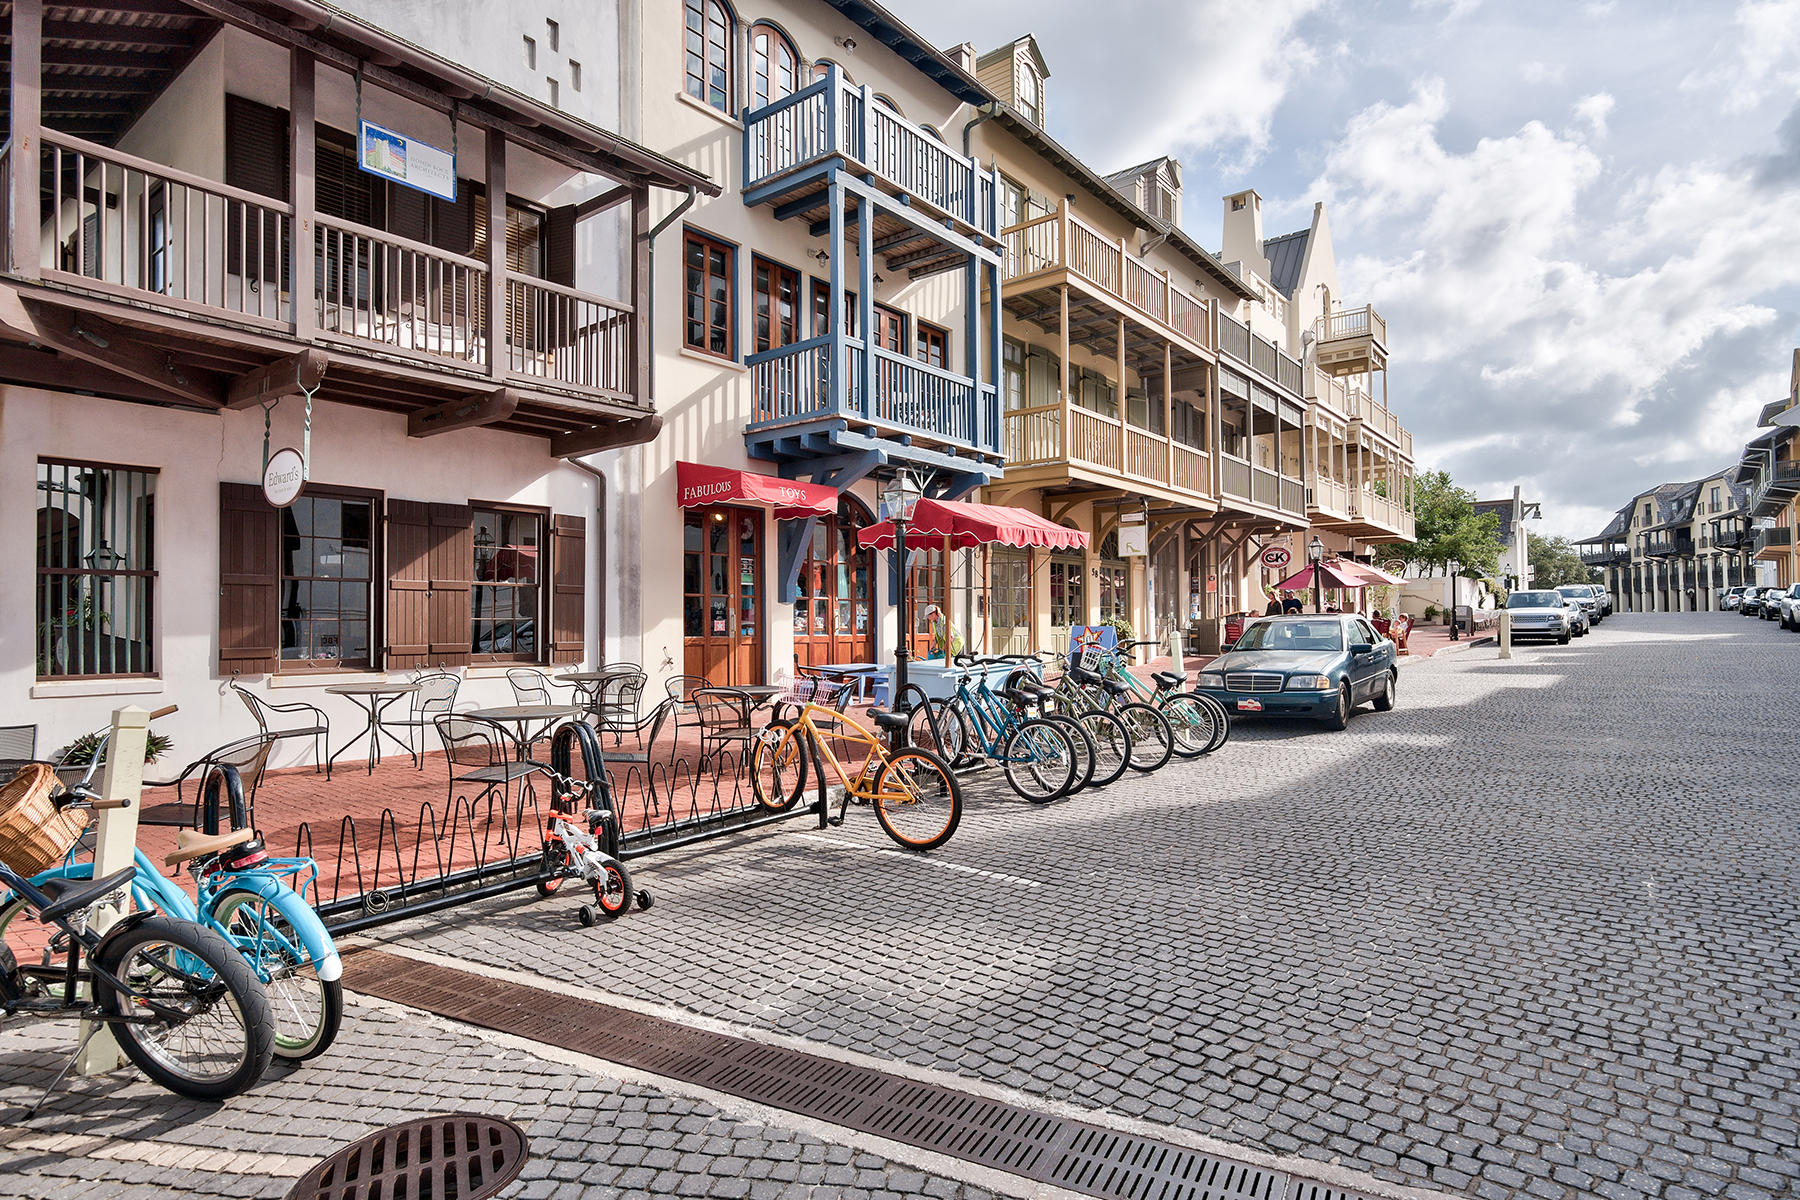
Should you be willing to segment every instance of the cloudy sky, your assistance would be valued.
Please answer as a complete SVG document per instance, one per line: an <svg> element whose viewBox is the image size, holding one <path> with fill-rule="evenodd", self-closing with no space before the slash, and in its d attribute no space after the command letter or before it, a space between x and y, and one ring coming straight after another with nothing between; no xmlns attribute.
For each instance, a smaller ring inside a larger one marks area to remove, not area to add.
<svg viewBox="0 0 1800 1200"><path fill-rule="evenodd" d="M1507 495L1516 482L1545 505L1544 533L1591 535L1635 492L1660 481L1694 478L1734 461L1761 404L1785 394L1800 309L1800 0L1613 0L1111 0L889 0L897 14L942 46L969 39L982 49L1034 32L1048 61L1050 132L1102 170L1173 152L1186 164L1184 225L1210 247L1220 245L1220 196L1252 185L1264 196L1266 235L1303 227L1315 199L1328 203L1346 298L1371 300L1389 320L1392 405L1414 434L1421 468L1443 468L1484 497Z"/></svg>

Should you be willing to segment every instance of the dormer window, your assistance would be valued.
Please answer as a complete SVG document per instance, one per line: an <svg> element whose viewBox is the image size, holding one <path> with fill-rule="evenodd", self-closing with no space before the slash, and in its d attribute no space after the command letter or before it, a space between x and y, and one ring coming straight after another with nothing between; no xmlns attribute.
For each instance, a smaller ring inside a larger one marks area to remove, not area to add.
<svg viewBox="0 0 1800 1200"><path fill-rule="evenodd" d="M1041 83L1035 71L1029 66L1021 63L1019 70L1018 98L1020 111L1035 125L1042 126L1041 99Z"/></svg>

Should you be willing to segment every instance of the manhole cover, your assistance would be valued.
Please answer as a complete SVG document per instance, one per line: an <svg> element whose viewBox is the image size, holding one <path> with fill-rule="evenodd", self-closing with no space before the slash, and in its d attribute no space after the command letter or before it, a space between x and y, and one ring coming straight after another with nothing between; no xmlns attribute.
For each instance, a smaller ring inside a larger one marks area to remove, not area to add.
<svg viewBox="0 0 1800 1200"><path fill-rule="evenodd" d="M481 1200L493 1196L518 1176L529 1157L525 1132L511 1121L495 1117L461 1114L421 1118L375 1131L314 1165L287 1194L286 1200Z"/></svg>

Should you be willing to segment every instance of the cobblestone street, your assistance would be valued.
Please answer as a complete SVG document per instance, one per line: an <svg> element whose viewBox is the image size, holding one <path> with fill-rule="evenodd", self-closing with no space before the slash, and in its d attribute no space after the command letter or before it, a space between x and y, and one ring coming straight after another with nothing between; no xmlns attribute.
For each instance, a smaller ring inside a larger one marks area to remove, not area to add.
<svg viewBox="0 0 1800 1200"><path fill-rule="evenodd" d="M1380 1181L1483 1197L1781 1197L1800 1189L1800 889L1800 759L1793 753L1791 681L1800 677L1800 637L1731 615L1617 616L1572 646L1523 647L1505 664L1485 645L1405 665L1395 713L1361 711L1344 734L1285 724L1242 725L1218 755L1039 809L982 789L949 845L925 858L894 851L865 809L821 834L806 822L633 864L658 905L595 931L577 926L572 901L507 897L378 931L380 941L588 988L1217 1138L1256 1151L1332 1162ZM747 1194L760 1169L826 1196L866 1187L956 1195L954 1181L895 1176L903 1167L521 1053L364 1003L352 1009L342 1043L320 1062L184 1127L183 1110L143 1084L88 1080L0 1140L0 1171L57 1177L58 1195L161 1195L185 1176L117 1150L155 1142L274 1155L289 1176L340 1141L396 1118L470 1103L528 1121L536 1157L518 1196L627 1191ZM14 1106L53 1071L48 1030L0 1038L0 1102ZM206 1194L279 1195L287 1184L272 1167L184 1186ZM71 1133L116 1140L63 1160L34 1141ZM791 1174L786 1164L855 1166L851 1175Z"/></svg>

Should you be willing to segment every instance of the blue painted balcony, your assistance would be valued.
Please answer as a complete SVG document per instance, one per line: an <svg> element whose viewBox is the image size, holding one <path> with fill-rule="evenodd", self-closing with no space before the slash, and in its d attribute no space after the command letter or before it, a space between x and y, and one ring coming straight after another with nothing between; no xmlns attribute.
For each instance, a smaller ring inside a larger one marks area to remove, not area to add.
<svg viewBox="0 0 1800 1200"><path fill-rule="evenodd" d="M829 293L813 303L846 319L812 338L749 355L755 406L745 434L751 456L777 463L783 475L844 486L880 468L904 463L931 472L932 494L950 498L965 494L1000 474L1002 425L998 409L999 308L982 312L982 294L998 294L1003 252L999 229L997 174L951 148L830 68L823 80L744 114L743 195L747 207L766 206L778 221L804 221L829 263ZM946 328L932 346L932 362L909 356L915 315L903 312L902 291L914 279L962 272L960 303ZM885 330L886 346L859 335Z"/></svg>

